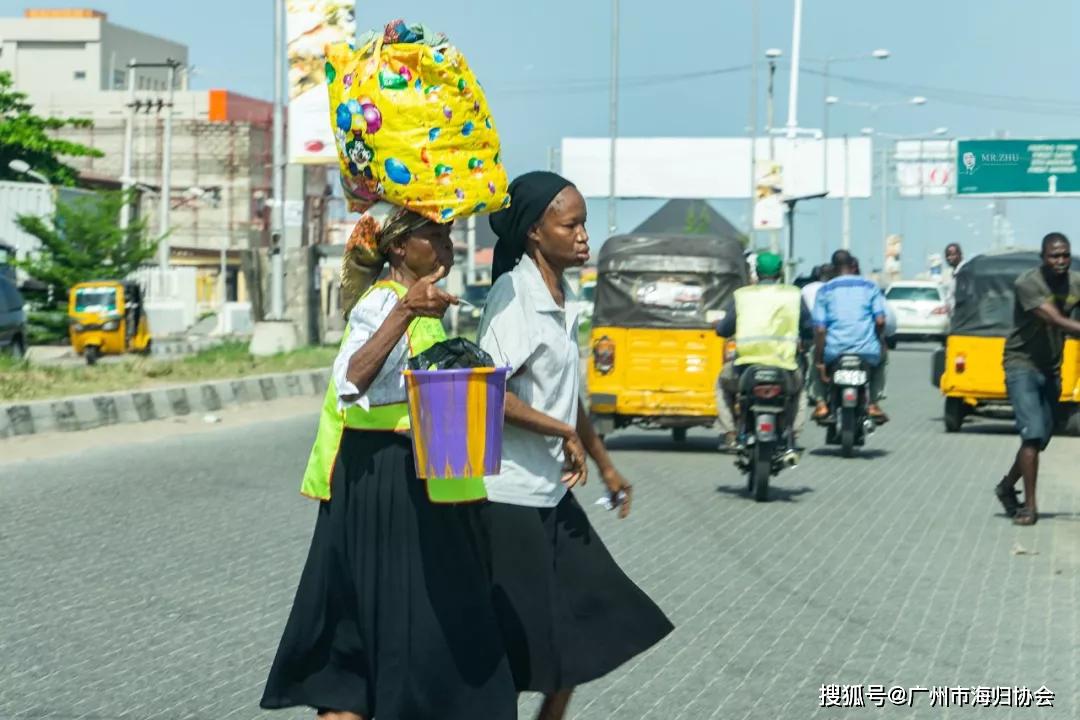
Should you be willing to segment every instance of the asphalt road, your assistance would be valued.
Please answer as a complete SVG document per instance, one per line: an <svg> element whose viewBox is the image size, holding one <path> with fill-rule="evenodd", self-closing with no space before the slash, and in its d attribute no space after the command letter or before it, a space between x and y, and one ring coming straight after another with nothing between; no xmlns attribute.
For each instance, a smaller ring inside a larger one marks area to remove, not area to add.
<svg viewBox="0 0 1080 720"><path fill-rule="evenodd" d="M1057 439L1043 459L1039 525L1016 529L1000 515L991 490L1017 447L1007 423L980 422L959 435L943 434L940 399L928 383L927 349L902 349L893 354L887 406L893 417L859 457L846 460L819 445L823 432L811 427L804 438L812 450L797 469L780 475L772 503L756 504L743 495L744 481L704 432L678 447L663 433L616 433L608 442L637 491L634 515L622 523L593 505L600 483L589 484L578 494L617 559L669 614L678 630L652 651L579 691L569 710L572 718L740 719L840 717L1080 717L1080 497L1075 466L1080 439ZM313 417L306 415L128 443L123 429L89 449L56 436L57 457L3 465L0 441L0 719L310 719L311 711L260 712L258 698L292 598L313 526L315 506L296 493L313 432ZM1045 686L1055 694L1053 708L929 707L932 687ZM922 687L911 708L876 709L864 688L865 710L820 707L823 684ZM532 716L536 698L524 697L521 717Z"/></svg>

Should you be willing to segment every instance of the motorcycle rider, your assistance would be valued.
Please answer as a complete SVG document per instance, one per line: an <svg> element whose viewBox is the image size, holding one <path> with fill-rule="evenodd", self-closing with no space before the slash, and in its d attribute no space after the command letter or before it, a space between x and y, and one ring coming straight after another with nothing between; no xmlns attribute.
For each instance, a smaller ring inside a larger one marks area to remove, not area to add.
<svg viewBox="0 0 1080 720"><path fill-rule="evenodd" d="M759 253L756 259L757 284L738 289L724 308L724 316L715 330L719 336L735 339L734 360L726 362L719 378L718 419L725 432L725 444L730 448L734 446L737 425L734 409L742 371L749 365L763 365L783 369L787 380L786 395L788 402L785 426L787 430L788 453L793 452L794 441L805 415L805 397L802 391L804 379L797 358L800 347L800 336L810 332L812 328L811 313L802 299L800 291L796 286L783 284L781 280L783 260L774 253Z"/></svg>
<svg viewBox="0 0 1080 720"><path fill-rule="evenodd" d="M823 420L829 416L826 387L829 382L828 366L843 355L858 355L869 367L870 400L867 410L869 417L879 423L886 422L888 417L879 405L884 389L887 352L885 339L886 327L886 305L883 293L872 281L859 275L857 261L846 250L837 250L831 258L837 276L818 291L813 312L813 320L815 337L815 372L812 382L820 383L813 393L818 403L813 415L815 420Z"/></svg>
<svg viewBox="0 0 1080 720"><path fill-rule="evenodd" d="M810 327L801 333L804 350L801 356L806 388L809 402L816 406L821 397L817 394L820 390L821 381L815 381L816 373L810 375L810 371L814 363L814 329L811 321ZM802 288L802 298L805 305L812 314L817 295L821 288L835 276L834 270L829 262L816 267L813 275L814 280Z"/></svg>

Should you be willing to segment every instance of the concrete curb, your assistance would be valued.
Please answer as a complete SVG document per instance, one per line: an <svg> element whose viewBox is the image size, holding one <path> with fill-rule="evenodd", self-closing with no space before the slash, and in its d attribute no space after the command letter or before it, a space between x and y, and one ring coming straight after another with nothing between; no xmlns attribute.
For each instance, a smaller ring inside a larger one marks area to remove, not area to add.
<svg viewBox="0 0 1080 720"><path fill-rule="evenodd" d="M191 336L174 338L166 337L152 338L150 356L157 358L191 355L219 346L230 341L249 341L251 337L232 335L210 335L206 336Z"/></svg>
<svg viewBox="0 0 1080 720"><path fill-rule="evenodd" d="M212 413L229 406L243 405L297 396L318 396L324 393L329 382L329 368L208 381L193 384L165 386L129 391L48 399L30 402L0 404L0 438L58 431L68 432L196 414Z"/></svg>

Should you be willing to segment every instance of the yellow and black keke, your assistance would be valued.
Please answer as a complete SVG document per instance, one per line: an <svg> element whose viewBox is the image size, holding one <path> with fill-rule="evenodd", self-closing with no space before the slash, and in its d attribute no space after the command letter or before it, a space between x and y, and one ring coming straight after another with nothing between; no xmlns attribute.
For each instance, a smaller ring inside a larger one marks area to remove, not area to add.
<svg viewBox="0 0 1080 720"><path fill-rule="evenodd" d="M1014 283L1019 275L1041 263L1040 253L1032 251L1012 251L974 256L961 267L956 274L955 302L950 330L945 347L935 352L931 379L945 397L944 424L947 432L958 432L969 415L1006 416L1011 412L1006 392L1003 359L1005 341L1013 326L1014 302ZM1061 370L1062 388L1060 411L1061 430L1080 435L1080 339L1066 339ZM1073 270L1079 270L1078 261L1073 260Z"/></svg>
<svg viewBox="0 0 1080 720"><path fill-rule="evenodd" d="M631 425L649 428L671 428L675 441L683 441L690 426L712 426L717 416L715 388L724 361L725 339L717 336L714 328L734 291L748 283L749 273L741 240L707 235L630 235L612 236L601 249L597 266L598 274L588 367L588 386L591 416L600 435Z"/></svg>
<svg viewBox="0 0 1080 720"><path fill-rule="evenodd" d="M93 365L101 355L131 352L148 353L151 346L151 338L141 290L138 284L132 281L98 281L75 284L70 290L68 311L69 333L72 346L76 353L83 355L88 365Z"/></svg>

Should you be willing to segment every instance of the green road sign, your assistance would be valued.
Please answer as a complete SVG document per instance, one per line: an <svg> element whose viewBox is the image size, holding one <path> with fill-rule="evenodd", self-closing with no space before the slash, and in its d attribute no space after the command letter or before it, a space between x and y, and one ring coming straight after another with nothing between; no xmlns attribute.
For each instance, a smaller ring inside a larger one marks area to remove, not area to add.
<svg viewBox="0 0 1080 720"><path fill-rule="evenodd" d="M958 195L990 195L1045 196L1080 195L1080 175L1077 164L1077 157L1080 140L1015 140L988 139L984 140L961 140L957 142L957 160L956 191Z"/></svg>

